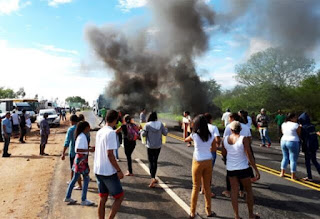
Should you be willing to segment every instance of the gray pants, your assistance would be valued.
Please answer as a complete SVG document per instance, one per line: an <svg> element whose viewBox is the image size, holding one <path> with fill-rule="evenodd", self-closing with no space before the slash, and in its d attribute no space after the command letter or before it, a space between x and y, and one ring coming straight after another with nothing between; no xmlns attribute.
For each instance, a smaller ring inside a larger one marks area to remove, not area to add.
<svg viewBox="0 0 320 219"><path fill-rule="evenodd" d="M8 153L8 149L9 147L11 134L7 134L7 137L4 136L6 135L3 135L4 143L3 151L3 155L7 155Z"/></svg>

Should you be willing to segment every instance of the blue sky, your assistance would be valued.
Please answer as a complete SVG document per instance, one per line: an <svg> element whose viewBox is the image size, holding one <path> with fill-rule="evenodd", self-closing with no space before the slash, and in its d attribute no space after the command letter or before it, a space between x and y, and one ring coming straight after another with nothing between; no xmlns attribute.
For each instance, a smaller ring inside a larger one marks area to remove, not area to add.
<svg viewBox="0 0 320 219"><path fill-rule="evenodd" d="M93 24L97 25L110 24L120 25L138 18L143 18L147 21L150 16L149 12L144 5L146 0L0 0L0 60L2 64L0 68L1 75L0 86L16 89L24 87L28 96L32 97L37 93L40 98L51 99L58 97L60 101L71 95L78 95L82 96L91 102L99 95L112 76L108 70L98 67L89 73L80 68L85 62L95 66L88 44L84 38L84 29L87 24ZM210 48L205 55L196 59L196 65L202 79L214 78L221 84L223 89L232 88L236 83L234 79L234 65L245 61L253 53L269 47L270 43L261 39L248 37L242 30L241 26L236 26L228 33L217 33L213 30L209 31L210 35ZM206 0L217 12L225 10L221 0ZM97 66L102 65L96 61Z"/></svg>

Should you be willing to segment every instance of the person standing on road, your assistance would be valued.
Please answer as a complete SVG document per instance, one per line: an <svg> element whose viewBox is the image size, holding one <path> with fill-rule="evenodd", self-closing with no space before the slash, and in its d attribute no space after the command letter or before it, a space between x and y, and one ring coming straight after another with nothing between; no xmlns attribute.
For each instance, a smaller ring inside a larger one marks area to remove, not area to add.
<svg viewBox="0 0 320 219"><path fill-rule="evenodd" d="M222 120L222 124L225 128L229 123L229 117L231 114L230 110L231 109L227 108L225 113L223 114L221 120Z"/></svg>
<svg viewBox="0 0 320 219"><path fill-rule="evenodd" d="M85 121L85 118L83 114L79 114L78 117L78 122ZM89 132L85 134L87 138L88 144L89 146L91 139L90 132Z"/></svg>
<svg viewBox="0 0 320 219"><path fill-rule="evenodd" d="M63 160L65 160L65 153L68 148L69 148L68 154L69 154L70 165L71 173L71 180L72 180L74 173L72 169L74 161L76 155L75 150L75 132L78 121L78 119L77 115L72 115L70 116L70 120L71 126L67 131L65 139L63 152L61 158ZM81 190L82 188L81 176L80 178L79 176L78 182L78 186L73 189L77 190ZM68 184L70 183L69 181Z"/></svg>
<svg viewBox="0 0 320 219"><path fill-rule="evenodd" d="M90 147L88 144L87 138L85 134L89 132L90 132L90 126L88 122L84 121L82 121L77 124L75 136L76 140L75 144L75 148L76 154L73 166L74 175L68 187L66 195L64 202L71 203L71 204L76 202L76 200L71 199L72 192L75 184L80 176L81 174L83 177L84 185L83 185L81 201L81 205L87 206L91 206L95 204L87 199L87 193L88 187L90 180L89 173L90 171L88 161L88 156L89 152L94 152L95 148L94 147Z"/></svg>
<svg viewBox="0 0 320 219"><path fill-rule="evenodd" d="M231 183L231 196L232 204L235 216L236 219L239 219L238 203L238 199L239 181L241 182L247 194L247 204L249 212L249 218L260 218L259 216L254 214L253 209L254 202L253 193L251 185L251 171L249 166L249 162L254 169L256 174L256 180L260 180L260 174L257 168L253 157L251 153L250 147L250 143L249 139L245 137L240 135L241 129L241 124L237 121L233 121L230 125L231 131L231 135L224 138L222 146L222 156L227 157L226 161L227 175Z"/></svg>
<svg viewBox="0 0 320 219"><path fill-rule="evenodd" d="M107 111L105 107L104 107L100 110L100 114L102 118L101 123L100 121L99 126L104 122L106 125L106 117Z"/></svg>
<svg viewBox="0 0 320 219"><path fill-rule="evenodd" d="M42 121L40 123L40 134L41 138L40 143L40 155L49 156L44 151L47 143L50 132L50 128L47 120L48 116L48 113L44 113Z"/></svg>
<svg viewBox="0 0 320 219"><path fill-rule="evenodd" d="M64 107L61 111L62 119L62 121L66 121L66 111Z"/></svg>
<svg viewBox="0 0 320 219"><path fill-rule="evenodd" d="M16 110L13 110L12 113L11 117L12 125L13 133L11 133L15 136L18 136L19 134L19 127L20 121L19 116L16 112Z"/></svg>
<svg viewBox="0 0 320 219"><path fill-rule="evenodd" d="M121 128L113 131L113 127L117 124L118 118L118 112L114 110L109 110L107 114L106 119L107 124L97 132L96 137L96 147L94 161L94 170L97 181L100 199L98 209L98 213L99 219L105 219L105 207L109 194L113 196L115 200L110 211L108 218L113 219L118 211L124 198L124 194L120 180L124 177L123 173L118 164L115 158L114 152L117 148L117 132L121 131Z"/></svg>
<svg viewBox="0 0 320 219"><path fill-rule="evenodd" d="M278 138L279 142L280 142L282 135L281 127L284 122L286 118L286 117L282 112L281 110L278 110L278 113L275 118L275 121L277 125Z"/></svg>
<svg viewBox="0 0 320 219"><path fill-rule="evenodd" d="M146 110L144 107L141 111L140 116L140 123L146 123L147 122L146 115Z"/></svg>
<svg viewBox="0 0 320 219"><path fill-rule="evenodd" d="M12 132L12 124L10 120L11 114L10 116L10 112L7 112L4 119L3 119L1 123L2 129L2 133L4 141L4 144L2 157L9 157L12 155L8 153L9 143L10 145L10 139Z"/></svg>
<svg viewBox="0 0 320 219"><path fill-rule="evenodd" d="M211 114L209 113L205 113L204 115L208 123L208 127L209 131L214 138L216 144L216 148L219 147L219 146L221 142L220 134L218 128L214 125L212 125L213 118ZM216 150L211 149L212 159L212 168L213 168L215 164L216 158L217 155ZM215 194L211 192L211 196L212 198L216 196ZM204 194L204 191L201 191L202 194ZM204 186L202 183L202 188L204 188Z"/></svg>
<svg viewBox="0 0 320 219"><path fill-rule="evenodd" d="M260 136L262 142L263 143L259 146L264 147L266 146L266 139L268 142L268 148L272 147L271 146L271 141L268 135L268 129L269 121L270 121L268 116L266 115L266 111L263 107L260 112L260 114L258 114L256 120L258 125Z"/></svg>
<svg viewBox="0 0 320 219"><path fill-rule="evenodd" d="M317 155L317 150L319 149L319 145L318 138L315 127L311 122L309 117L307 113L303 113L299 116L298 120L301 127L302 127L301 132L302 150L305 154L305 163L307 171L307 177L303 178L303 180L308 181L312 181L311 162L312 160L312 162L316 168L318 173L320 174L320 164L318 163L316 155Z"/></svg>
<svg viewBox="0 0 320 219"><path fill-rule="evenodd" d="M161 149L162 143L162 135L166 136L168 134L168 130L159 120L158 122L157 114L156 112L152 112L149 116L147 121L148 121L142 131L142 137L146 137L147 141L146 144L148 156L150 173L151 177L151 181L149 185L150 188L154 188L158 182L158 180L156 180L156 176L158 159Z"/></svg>
<svg viewBox="0 0 320 219"><path fill-rule="evenodd" d="M189 111L185 111L183 114L182 124L183 134L184 139L188 137L191 133L191 126L192 122L191 118L190 113ZM190 147L192 146L191 142L189 142L187 146Z"/></svg>
<svg viewBox="0 0 320 219"><path fill-rule="evenodd" d="M127 115L124 116L124 120L125 124L122 125L122 130L123 134L124 146L125 154L127 158L128 172L124 175L129 176L133 176L132 165L132 160L131 156L134 150L136 145L136 141L139 137L139 129L137 125L132 122L132 120L131 116L127 114Z"/></svg>
<svg viewBox="0 0 320 219"><path fill-rule="evenodd" d="M286 119L286 120L282 125L282 131L283 135L281 139L281 146L283 157L281 164L281 170L280 177L284 177L285 171L286 168L290 160L291 178L292 179L296 179L296 177L297 161L299 156L300 146L299 144L300 140L301 128L297 122L297 118L295 114L293 113L288 113Z"/></svg>
<svg viewBox="0 0 320 219"><path fill-rule="evenodd" d="M24 110L26 109L22 110L22 114L20 116L20 137L19 142L22 143L27 143L24 140L24 138L26 134L26 110Z"/></svg>
<svg viewBox="0 0 320 219"><path fill-rule="evenodd" d="M2 134L2 119L3 119L0 115L0 142L4 142ZM4 117L5 117L5 116L4 115Z"/></svg>
<svg viewBox="0 0 320 219"><path fill-rule="evenodd" d="M198 115L194 120L194 128L192 134L183 141L188 142L194 141L194 149L192 165L192 177L193 187L191 197L190 218L194 218L195 216L198 197L199 191L201 184L201 179L203 184L205 196L205 210L208 217L214 217L215 213L211 211L211 191L210 187L212 175L212 155L211 151L216 151L216 144L214 135L209 131L207 119L204 115Z"/></svg>

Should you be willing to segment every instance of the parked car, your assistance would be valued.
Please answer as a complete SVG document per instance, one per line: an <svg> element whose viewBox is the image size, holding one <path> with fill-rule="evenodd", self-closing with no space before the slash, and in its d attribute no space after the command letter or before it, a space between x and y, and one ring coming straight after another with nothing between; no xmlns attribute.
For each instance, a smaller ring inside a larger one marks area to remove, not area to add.
<svg viewBox="0 0 320 219"><path fill-rule="evenodd" d="M22 112L22 110L26 110L26 114L28 114L32 123L36 121L37 116L33 109L32 108L29 103L25 102L17 102L13 103L13 104L17 110L17 113L19 116Z"/></svg>
<svg viewBox="0 0 320 219"><path fill-rule="evenodd" d="M50 126L60 126L60 118L55 110L56 109L41 109L39 112L39 114L37 118L37 126L40 127L40 122L42 121L44 113L47 113L48 115L48 122Z"/></svg>

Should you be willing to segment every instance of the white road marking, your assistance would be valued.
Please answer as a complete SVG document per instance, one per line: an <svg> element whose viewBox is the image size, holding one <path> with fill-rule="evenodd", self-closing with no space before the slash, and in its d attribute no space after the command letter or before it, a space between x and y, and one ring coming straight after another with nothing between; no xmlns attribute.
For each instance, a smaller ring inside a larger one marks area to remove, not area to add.
<svg viewBox="0 0 320 219"><path fill-rule="evenodd" d="M174 201L189 215L190 213L190 207L175 193L158 177L155 178L159 181L158 182L159 186L163 188ZM139 159L135 159L142 168L148 173L149 173L149 168ZM197 214L197 217L195 218L200 218Z"/></svg>

